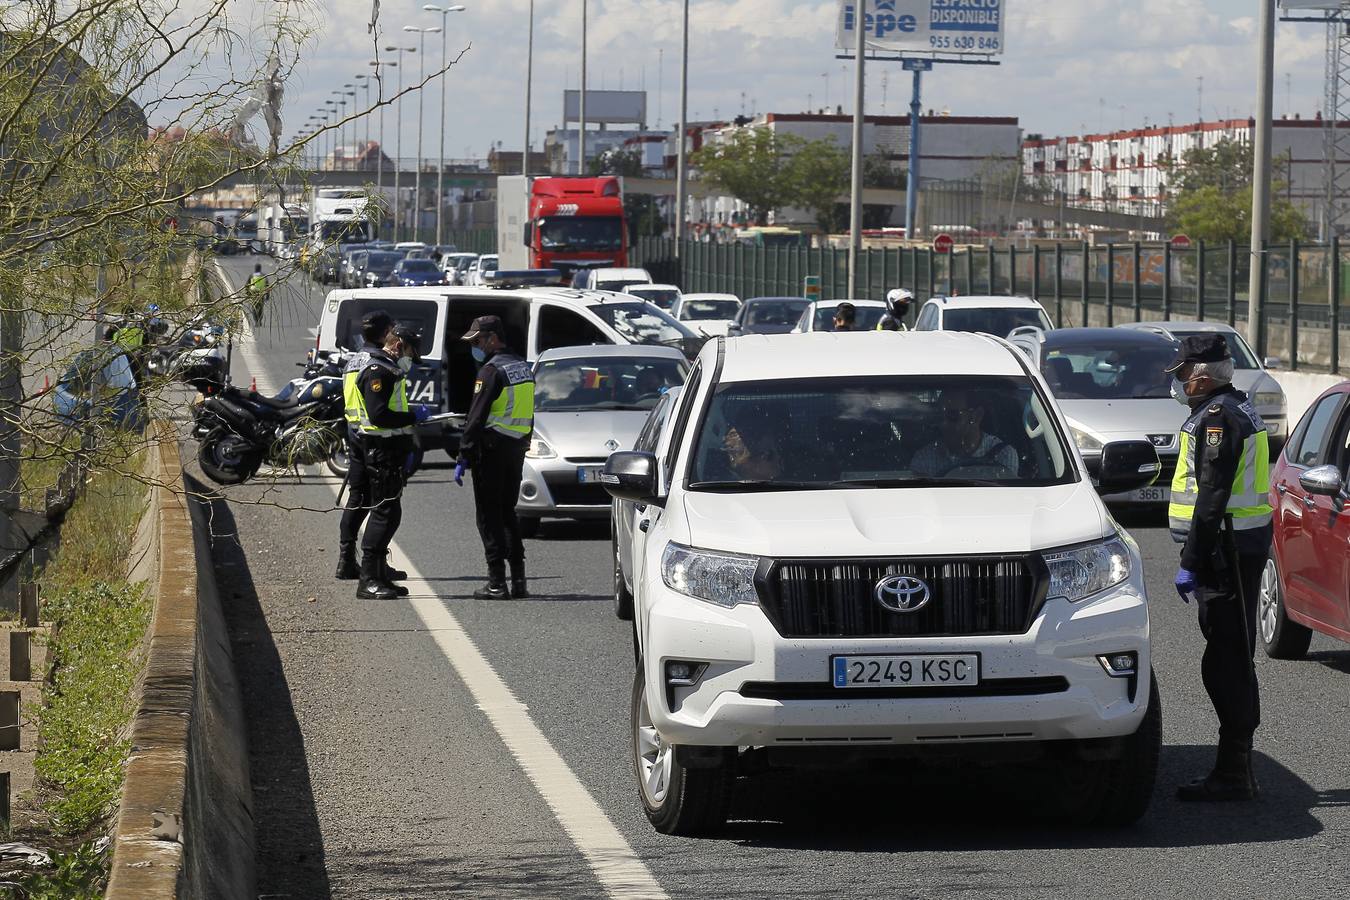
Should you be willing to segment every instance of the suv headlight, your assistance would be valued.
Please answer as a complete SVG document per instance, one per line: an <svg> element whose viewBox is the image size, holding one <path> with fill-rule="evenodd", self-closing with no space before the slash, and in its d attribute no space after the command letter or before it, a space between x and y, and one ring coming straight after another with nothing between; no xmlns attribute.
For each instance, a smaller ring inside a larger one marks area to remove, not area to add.
<svg viewBox="0 0 1350 900"><path fill-rule="evenodd" d="M1256 407L1278 408L1285 409L1286 401L1285 395L1281 392L1258 392L1252 397L1253 403Z"/></svg>
<svg viewBox="0 0 1350 900"><path fill-rule="evenodd" d="M1071 425L1071 431L1075 442L1080 452L1100 452L1103 446L1102 442L1087 432Z"/></svg>
<svg viewBox="0 0 1350 900"><path fill-rule="evenodd" d="M556 458L557 454L553 449L542 437L535 436L531 438L529 447L526 454L526 458L539 459L549 459Z"/></svg>
<svg viewBox="0 0 1350 900"><path fill-rule="evenodd" d="M1126 580L1131 573L1131 553L1126 543L1119 535L1096 543L1067 550L1041 553L1049 571L1049 586L1046 599L1065 599L1071 602L1078 602Z"/></svg>
<svg viewBox="0 0 1350 900"><path fill-rule="evenodd" d="M668 588L683 594L729 609L739 604L758 604L758 597L753 583L758 564L758 558L698 550L671 542L664 548L661 563L662 580Z"/></svg>

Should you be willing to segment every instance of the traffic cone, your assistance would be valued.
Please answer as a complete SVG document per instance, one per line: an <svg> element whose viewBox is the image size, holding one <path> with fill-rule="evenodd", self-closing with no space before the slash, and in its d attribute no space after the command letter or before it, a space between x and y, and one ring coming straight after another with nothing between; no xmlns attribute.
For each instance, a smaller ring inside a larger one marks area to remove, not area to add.
<svg viewBox="0 0 1350 900"><path fill-rule="evenodd" d="M250 390L256 393L257 391L257 385L256 376L254 376L251 381Z"/></svg>

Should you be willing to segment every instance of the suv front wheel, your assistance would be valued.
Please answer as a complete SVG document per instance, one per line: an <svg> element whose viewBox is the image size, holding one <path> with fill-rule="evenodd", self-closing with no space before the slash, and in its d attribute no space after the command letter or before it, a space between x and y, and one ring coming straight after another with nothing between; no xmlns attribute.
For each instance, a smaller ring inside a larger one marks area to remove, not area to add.
<svg viewBox="0 0 1350 900"><path fill-rule="evenodd" d="M734 781L734 774L730 752L722 765L706 768L686 768L678 760L674 745L665 741L654 727L646 698L644 666L640 659L634 679L630 717L634 768L645 813L654 828L660 833L683 836L707 835L725 827Z"/></svg>
<svg viewBox="0 0 1350 900"><path fill-rule="evenodd" d="M1137 821L1148 808L1153 793L1161 748L1162 707L1156 677L1152 672L1148 706L1143 720L1134 733L1126 738L1118 758L1107 760L1079 760L1066 765L1061 774L1062 813L1073 824L1110 827L1128 826Z"/></svg>

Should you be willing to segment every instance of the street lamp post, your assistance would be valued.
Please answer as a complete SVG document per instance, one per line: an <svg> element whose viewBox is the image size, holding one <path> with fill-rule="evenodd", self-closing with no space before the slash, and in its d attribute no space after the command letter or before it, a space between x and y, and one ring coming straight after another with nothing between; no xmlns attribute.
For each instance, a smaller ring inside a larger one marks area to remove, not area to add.
<svg viewBox="0 0 1350 900"><path fill-rule="evenodd" d="M394 181L394 239L396 243L399 239L402 222L400 177L401 173L402 157L401 153L403 90L402 80L403 62L403 54L416 52L416 48L400 46L386 46L386 52L398 52L398 62L388 64L398 69L398 87L397 91L398 101L396 111L396 148Z"/></svg>
<svg viewBox="0 0 1350 900"><path fill-rule="evenodd" d="M418 240L422 196L420 192L422 161L424 121L423 87L425 82L425 38L427 34L441 33L441 27L434 26L425 28L414 26L404 26L403 31L411 33L417 33L419 37L419 79L418 98L417 167L415 174L413 240Z"/></svg>
<svg viewBox="0 0 1350 900"><path fill-rule="evenodd" d="M377 193L382 205L384 201L383 190L383 153L384 131L383 112L384 108L383 97L383 77L381 69L387 67L397 67L397 62L387 61L374 60L367 63L374 68L377 85L377 99L379 106L378 137L377 166ZM395 204L395 212L397 209L397 204Z"/></svg>
<svg viewBox="0 0 1350 900"><path fill-rule="evenodd" d="M532 81L532 66L534 15L534 0L530 0L528 18L527 59L526 93L525 100L525 123L524 146L522 162L522 174L529 176L530 128Z"/></svg>
<svg viewBox="0 0 1350 900"><path fill-rule="evenodd" d="M581 59L580 89L579 100L579 150L577 175L584 175L585 171L587 150L586 139L587 51L588 46L587 31L587 23L588 7L587 0L582 0Z"/></svg>
<svg viewBox="0 0 1350 900"><path fill-rule="evenodd" d="M330 165L330 171L336 169L336 151L338 130L330 131L331 151L326 155L331 155L332 161ZM338 105L336 100L328 99L324 104L329 107L327 115L333 117L334 122L339 122L340 118L337 117Z"/></svg>
<svg viewBox="0 0 1350 900"><path fill-rule="evenodd" d="M345 142L344 130L345 110L346 102L344 90L335 89L330 92L337 98L334 102L337 106L336 113L336 129L334 138L333 161L335 170L337 167L337 151Z"/></svg>
<svg viewBox="0 0 1350 900"><path fill-rule="evenodd" d="M362 116L364 120L365 130L364 138L361 149L362 162L364 162L364 154L368 152L370 123L369 116L370 94L370 76L363 74L357 74L354 78L360 83L360 87L364 90Z"/></svg>
<svg viewBox="0 0 1350 900"><path fill-rule="evenodd" d="M677 161L675 229L675 253L677 260L680 256L685 232L687 163L686 152L688 101L689 20L689 0L683 0L682 37L682 51L679 124L677 136Z"/></svg>
<svg viewBox="0 0 1350 900"><path fill-rule="evenodd" d="M436 244L440 245L443 241L444 183L445 156L446 96L446 80L448 28L447 21L449 13L464 11L464 5L455 5L443 8L432 4L427 4L422 8L426 11L440 13L442 20L441 30L442 40L441 95L441 114L438 169L436 193L437 200L436 225Z"/></svg>

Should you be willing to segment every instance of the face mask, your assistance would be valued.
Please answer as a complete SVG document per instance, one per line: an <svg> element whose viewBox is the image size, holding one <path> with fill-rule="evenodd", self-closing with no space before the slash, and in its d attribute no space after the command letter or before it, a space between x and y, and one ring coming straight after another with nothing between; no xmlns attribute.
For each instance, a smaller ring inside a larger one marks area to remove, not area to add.
<svg viewBox="0 0 1350 900"><path fill-rule="evenodd" d="M1193 381L1198 381L1201 376L1184 381L1179 379L1174 376L1171 381L1170 390L1172 397L1179 403L1183 405L1189 406L1191 398L1185 393L1185 385Z"/></svg>
<svg viewBox="0 0 1350 900"><path fill-rule="evenodd" d="M471 353L475 361L482 363L486 361L487 357L486 351L476 345L471 348Z"/></svg>
<svg viewBox="0 0 1350 900"><path fill-rule="evenodd" d="M406 374L412 370L413 366L413 360L409 357L404 356L399 358L397 365L401 371Z"/></svg>

